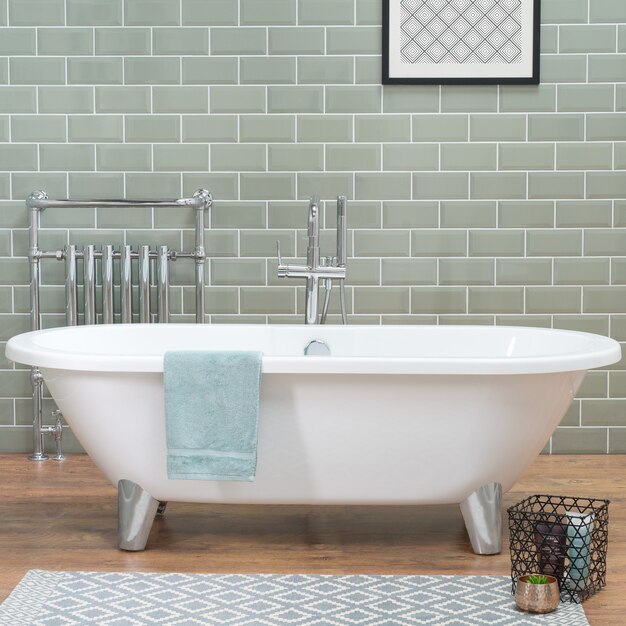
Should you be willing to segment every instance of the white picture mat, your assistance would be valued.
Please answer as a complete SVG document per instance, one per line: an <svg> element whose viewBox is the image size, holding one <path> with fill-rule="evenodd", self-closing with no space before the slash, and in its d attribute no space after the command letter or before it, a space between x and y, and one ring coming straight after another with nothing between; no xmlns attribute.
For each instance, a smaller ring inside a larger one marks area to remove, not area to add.
<svg viewBox="0 0 626 626"><path fill-rule="evenodd" d="M506 78L529 77L533 75L533 41L534 19L534 0L522 0L521 13L521 41L522 53L520 62L508 64L502 63L412 63L402 62L400 29L400 8L401 0L389 0L389 78Z"/></svg>

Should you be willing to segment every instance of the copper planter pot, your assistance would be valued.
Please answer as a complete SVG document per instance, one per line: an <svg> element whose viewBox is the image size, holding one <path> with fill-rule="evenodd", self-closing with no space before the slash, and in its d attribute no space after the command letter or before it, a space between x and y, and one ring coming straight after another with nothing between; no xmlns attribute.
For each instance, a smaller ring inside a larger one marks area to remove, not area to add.
<svg viewBox="0 0 626 626"><path fill-rule="evenodd" d="M556 610L560 602L560 591L558 582L556 578L552 576L547 576L550 582L543 584L532 584L527 582L530 575L520 576L517 582L515 596L516 604L521 610L532 613L548 613Z"/></svg>

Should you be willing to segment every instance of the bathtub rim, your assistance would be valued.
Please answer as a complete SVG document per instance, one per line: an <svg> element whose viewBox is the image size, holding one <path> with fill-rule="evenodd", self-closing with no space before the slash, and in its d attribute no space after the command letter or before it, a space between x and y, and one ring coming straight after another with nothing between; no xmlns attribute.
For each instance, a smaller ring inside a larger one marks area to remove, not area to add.
<svg viewBox="0 0 626 626"><path fill-rule="evenodd" d="M399 356L393 357L303 356L263 356L262 369L263 374L344 374L411 375L422 374L453 375L492 375L535 374L587 370L612 364L621 359L621 348L619 343L608 337L577 331L517 326L475 326L471 325L443 326L416 325L408 328L431 329L457 329L478 330L497 329L501 332L507 331L573 335L591 342L596 349L577 353L514 357L413 357ZM17 363L49 369L101 372L138 372L157 373L163 371L163 355L121 355L91 354L37 345L35 341L39 335L58 332L88 332L94 328L103 329L105 325L91 326L61 327L23 333L10 339L5 350L7 358ZM272 328L299 328L311 338L322 335L324 327L310 327L294 325L248 325L211 325L220 329L249 327ZM116 325L111 326L121 332L128 332L140 325ZM351 325L350 329L386 328L382 326ZM173 328L199 326L195 324L171 324ZM158 325L141 325L155 327Z"/></svg>

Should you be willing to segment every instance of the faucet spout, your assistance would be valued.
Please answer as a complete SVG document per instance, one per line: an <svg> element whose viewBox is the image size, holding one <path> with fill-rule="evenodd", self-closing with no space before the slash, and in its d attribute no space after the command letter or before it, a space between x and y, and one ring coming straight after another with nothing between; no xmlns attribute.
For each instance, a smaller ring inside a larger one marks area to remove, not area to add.
<svg viewBox="0 0 626 626"><path fill-rule="evenodd" d="M315 273L306 278L306 291L305 314L305 324L309 325L318 324L319 316L319 277Z"/></svg>

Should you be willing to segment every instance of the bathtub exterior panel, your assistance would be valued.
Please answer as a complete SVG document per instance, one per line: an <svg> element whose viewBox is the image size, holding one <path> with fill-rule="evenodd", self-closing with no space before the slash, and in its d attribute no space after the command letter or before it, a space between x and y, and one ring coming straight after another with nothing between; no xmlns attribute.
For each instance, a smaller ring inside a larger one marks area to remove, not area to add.
<svg viewBox="0 0 626 626"><path fill-rule="evenodd" d="M566 412L585 372L513 376L341 375L263 374L260 404L257 477L253 482L199 481L168 480L162 373L125 373L43 370L46 382L74 433L98 466L115 486L120 479L131 479L160 501L263 504L430 504L459 503L482 484L499 481L507 492L531 461L535 459Z"/></svg>
<svg viewBox="0 0 626 626"><path fill-rule="evenodd" d="M541 450L566 413L588 368L610 365L620 358L619 343L593 334L546 329L482 326L397 326L193 325L145 324L59 328L18 335L7 343L7 357L19 363L39 366L49 390L81 444L112 483L129 479L159 500L224 503L293 504L419 504L460 503L481 486L499 482L507 492ZM258 467L254 482L168 480L163 387L163 355L170 350L251 350L263 352L261 391L259 401ZM304 348L313 339L327 343L330 356L304 357Z"/></svg>

